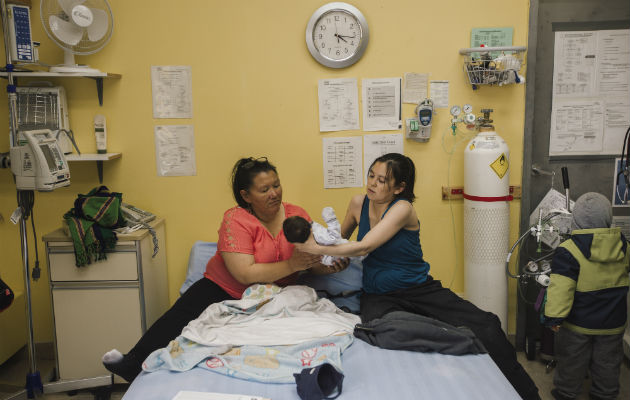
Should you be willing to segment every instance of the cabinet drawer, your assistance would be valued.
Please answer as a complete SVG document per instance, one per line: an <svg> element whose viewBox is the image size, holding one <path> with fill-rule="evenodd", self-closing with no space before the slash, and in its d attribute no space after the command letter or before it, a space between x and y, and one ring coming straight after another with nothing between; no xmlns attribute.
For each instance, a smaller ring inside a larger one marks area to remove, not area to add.
<svg viewBox="0 0 630 400"><path fill-rule="evenodd" d="M107 259L94 262L83 267L76 267L75 262L75 257L73 252L51 252L49 255L49 264L51 281L101 281L105 280L130 281L138 280L137 260L135 252L115 252L107 254Z"/></svg>
<svg viewBox="0 0 630 400"><path fill-rule="evenodd" d="M52 290L55 327L59 373L60 379L77 379L109 375L101 361L102 354L114 348L125 350L131 348L142 334L142 313L139 300L139 288L94 287L90 289L72 288Z"/></svg>

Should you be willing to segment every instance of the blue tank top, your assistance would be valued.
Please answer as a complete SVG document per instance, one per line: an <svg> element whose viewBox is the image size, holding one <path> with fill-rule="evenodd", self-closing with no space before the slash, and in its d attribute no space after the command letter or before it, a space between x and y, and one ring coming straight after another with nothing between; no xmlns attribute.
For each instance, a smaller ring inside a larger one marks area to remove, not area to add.
<svg viewBox="0 0 630 400"><path fill-rule="evenodd" d="M420 243L419 230L411 230L401 229L393 237L369 254L363 261L363 290L368 293L383 293L415 286L426 281L430 267L429 263L423 260L423 254ZM360 218L357 240L360 241L370 231L369 210L369 200L366 195L363 203ZM388 207L382 217L386 214L393 204L402 199L396 199Z"/></svg>

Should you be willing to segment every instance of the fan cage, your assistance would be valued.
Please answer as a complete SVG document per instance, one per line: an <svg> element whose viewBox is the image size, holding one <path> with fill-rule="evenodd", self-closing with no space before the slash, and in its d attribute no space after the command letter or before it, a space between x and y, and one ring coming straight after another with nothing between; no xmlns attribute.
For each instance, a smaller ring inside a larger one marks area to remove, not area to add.
<svg viewBox="0 0 630 400"><path fill-rule="evenodd" d="M81 55L87 55L95 53L102 49L109 41L113 33L113 15L110 6L106 0L95 0L77 1L86 7L105 11L108 16L108 28L107 33L99 40L94 42L87 39L87 30L83 35L82 39L75 45L71 45L59 39L51 30L49 23L50 16L56 16L66 21L71 19L65 12L57 0L42 0L40 4L40 17L48 37L63 49L70 51L74 54Z"/></svg>

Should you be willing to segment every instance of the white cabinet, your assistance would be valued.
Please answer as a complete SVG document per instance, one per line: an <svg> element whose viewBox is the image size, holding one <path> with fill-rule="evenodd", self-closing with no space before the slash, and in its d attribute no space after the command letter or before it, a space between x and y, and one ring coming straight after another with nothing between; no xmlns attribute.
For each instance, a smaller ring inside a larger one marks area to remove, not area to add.
<svg viewBox="0 0 630 400"><path fill-rule="evenodd" d="M114 348L124 352L128 351L152 323L166 311L169 305L168 301L166 255L164 235L164 220L158 219L151 223L156 231L160 248L154 259L152 237L146 229L119 236L115 249L107 254L107 259L94 262L83 267L76 267L72 242L61 228L44 236L49 269L53 310L55 341L58 377L63 380L103 376L110 374L102 365L101 358L104 353Z"/></svg>

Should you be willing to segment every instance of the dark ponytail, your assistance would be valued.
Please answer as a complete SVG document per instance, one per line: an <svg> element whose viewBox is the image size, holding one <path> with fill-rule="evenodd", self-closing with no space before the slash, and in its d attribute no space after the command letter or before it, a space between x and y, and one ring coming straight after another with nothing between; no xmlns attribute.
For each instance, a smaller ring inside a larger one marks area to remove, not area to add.
<svg viewBox="0 0 630 400"><path fill-rule="evenodd" d="M412 160L408 157L398 153L390 153L383 155L374 160L369 169L370 171L375 163L379 162L387 164L387 178L393 178L395 187L403 183L405 184L402 192L396 195L396 198L403 198L413 203L416 197L414 193L415 175L415 166Z"/></svg>
<svg viewBox="0 0 630 400"><path fill-rule="evenodd" d="M261 157L256 159L252 157L242 158L236 162L233 168L231 178L233 194L235 200L239 206L248 209L250 205L242 198L240 191L243 190L247 190L253 185L253 180L259 173L271 171L277 173L275 166L268 161L266 157Z"/></svg>

